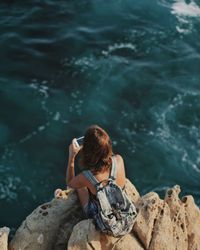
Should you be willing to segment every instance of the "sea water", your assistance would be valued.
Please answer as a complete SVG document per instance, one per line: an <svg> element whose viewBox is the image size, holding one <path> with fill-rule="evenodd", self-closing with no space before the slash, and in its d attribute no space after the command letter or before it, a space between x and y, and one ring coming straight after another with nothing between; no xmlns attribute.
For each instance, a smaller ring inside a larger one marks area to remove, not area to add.
<svg viewBox="0 0 200 250"><path fill-rule="evenodd" d="M81 0L55 1L51 0L13 1L0 2L0 226L9 226L14 231L31 211L40 204L50 200L56 188L65 188L65 176L69 144L73 137L82 136L86 128L92 124L99 124L108 132L112 139L114 152L122 155L125 163L127 176L142 195L150 191L155 191L163 198L166 189L176 184L180 185L182 190L181 196L188 194L193 195L196 203L200 206L200 32L200 3L194 0L156 0L149 1L121 0Z"/></svg>

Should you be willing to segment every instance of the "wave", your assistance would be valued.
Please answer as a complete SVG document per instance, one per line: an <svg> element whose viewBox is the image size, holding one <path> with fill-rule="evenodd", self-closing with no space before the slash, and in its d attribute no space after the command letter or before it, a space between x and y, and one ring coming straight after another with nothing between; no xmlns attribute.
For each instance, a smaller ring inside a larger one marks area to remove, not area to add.
<svg viewBox="0 0 200 250"><path fill-rule="evenodd" d="M176 25L176 29L179 33L184 34L186 35L191 33L193 31L194 21L190 19L192 18L196 18L200 16L200 7L193 1L189 1L191 2L187 3L183 0L176 0L171 6L171 13L177 17L179 23L180 24Z"/></svg>
<svg viewBox="0 0 200 250"><path fill-rule="evenodd" d="M199 17L200 15L200 7L193 1L188 2L190 3L186 3L185 0L178 0L173 3L171 7L172 9L171 13L177 15L182 16L195 17Z"/></svg>
<svg viewBox="0 0 200 250"><path fill-rule="evenodd" d="M108 49L107 50L103 50L102 53L102 54L106 56L120 50L128 50L126 49L136 52L136 46L131 43L116 43L113 45L109 45Z"/></svg>

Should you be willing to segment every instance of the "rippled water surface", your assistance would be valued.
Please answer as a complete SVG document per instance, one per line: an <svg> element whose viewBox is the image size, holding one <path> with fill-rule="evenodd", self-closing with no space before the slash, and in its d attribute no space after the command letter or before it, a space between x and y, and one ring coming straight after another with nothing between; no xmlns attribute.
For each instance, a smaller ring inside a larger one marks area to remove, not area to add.
<svg viewBox="0 0 200 250"><path fill-rule="evenodd" d="M52 198L54 189L58 187L65 188L65 174L68 145L71 139L76 136L81 136L88 125L96 123L105 128L112 138L115 151L123 156L126 166L127 175L133 182L141 194L154 190L163 198L165 189L176 184L182 185L182 195L192 194L197 204L200 205L200 36L200 2L192 0L156 1L112 0L50 1L10 1L0 2L0 205L0 226L7 225L14 230L21 222L36 206Z"/></svg>

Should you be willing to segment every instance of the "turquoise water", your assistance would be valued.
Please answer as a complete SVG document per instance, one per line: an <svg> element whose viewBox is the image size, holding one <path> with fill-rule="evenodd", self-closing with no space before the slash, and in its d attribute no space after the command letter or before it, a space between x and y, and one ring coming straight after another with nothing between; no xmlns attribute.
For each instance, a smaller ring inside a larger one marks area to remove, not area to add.
<svg viewBox="0 0 200 250"><path fill-rule="evenodd" d="M103 0L59 1L10 1L0 2L0 205L0 226L9 226L14 230L35 207L53 197L53 191L58 187L65 188L65 174L68 145L73 137L82 135L89 124L98 124L106 129L112 138L115 152L120 153L124 159L128 178L133 182L141 194L154 190L163 198L165 189L179 183L182 188L182 195L192 194L197 204L200 205L200 62L200 4L196 1L164 1Z"/></svg>

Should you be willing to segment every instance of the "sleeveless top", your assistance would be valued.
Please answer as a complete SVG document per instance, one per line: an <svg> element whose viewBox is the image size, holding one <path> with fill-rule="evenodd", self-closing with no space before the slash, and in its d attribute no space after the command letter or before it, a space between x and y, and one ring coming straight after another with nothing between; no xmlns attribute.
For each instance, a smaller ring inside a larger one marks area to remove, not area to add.
<svg viewBox="0 0 200 250"><path fill-rule="evenodd" d="M85 177L95 186L98 182L99 183L106 181L108 179L101 180L103 181L98 181L95 177L90 170L85 170L82 172ZM112 165L110 173L108 178L111 178L112 176L116 176L117 170L116 168L117 164L115 157L116 156L112 156ZM89 200L96 200L96 195L91 192L89 188L87 188L89 193ZM125 184L122 188L123 191L125 187Z"/></svg>

